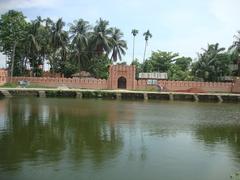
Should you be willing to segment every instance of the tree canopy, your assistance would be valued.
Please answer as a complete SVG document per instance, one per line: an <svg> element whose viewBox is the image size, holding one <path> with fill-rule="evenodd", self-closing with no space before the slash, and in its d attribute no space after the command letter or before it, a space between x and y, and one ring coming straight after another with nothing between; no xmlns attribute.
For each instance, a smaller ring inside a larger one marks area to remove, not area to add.
<svg viewBox="0 0 240 180"><path fill-rule="evenodd" d="M107 66L112 63L122 59L122 55L125 55L127 47L127 43L123 38L123 34L119 28L109 26L109 22L100 18L93 27L88 21L81 19L76 20L67 27L62 18L59 19L55 22L49 18L44 19L38 17L30 22L28 22L22 12L11 10L1 16L0 23L0 51L8 57L8 64L12 70L9 69L12 75L19 76L23 75L40 76L42 75L43 68L42 68L45 63L49 64L51 73L59 73L64 74L67 78L78 71L88 71L97 78L106 78L107 70ZM105 72L96 72L97 70Z"/></svg>

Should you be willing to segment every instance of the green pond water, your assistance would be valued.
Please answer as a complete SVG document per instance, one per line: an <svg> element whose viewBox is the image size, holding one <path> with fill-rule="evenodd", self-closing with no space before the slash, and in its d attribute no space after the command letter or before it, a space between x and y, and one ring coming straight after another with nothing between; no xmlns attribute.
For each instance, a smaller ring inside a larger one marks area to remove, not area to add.
<svg viewBox="0 0 240 180"><path fill-rule="evenodd" d="M229 180L231 175L240 170L240 104L232 104L203 103L158 101L130 101L100 100L94 99L88 100L61 98L13 98L0 100L0 180L41 180L45 179L56 180L66 179L71 180L79 179L84 180L211 180Z"/></svg>

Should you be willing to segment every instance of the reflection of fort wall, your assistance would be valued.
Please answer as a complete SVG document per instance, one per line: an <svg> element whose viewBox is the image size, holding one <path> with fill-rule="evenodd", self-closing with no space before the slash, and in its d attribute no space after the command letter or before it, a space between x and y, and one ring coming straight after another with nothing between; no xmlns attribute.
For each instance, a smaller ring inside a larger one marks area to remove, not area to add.
<svg viewBox="0 0 240 180"><path fill-rule="evenodd" d="M119 124L119 120L122 123L131 124L133 123L135 114L134 111L130 110L131 108L131 103L122 103L116 102L118 103L112 102L111 102L107 108L108 109L107 118L108 123L113 126L116 124Z"/></svg>

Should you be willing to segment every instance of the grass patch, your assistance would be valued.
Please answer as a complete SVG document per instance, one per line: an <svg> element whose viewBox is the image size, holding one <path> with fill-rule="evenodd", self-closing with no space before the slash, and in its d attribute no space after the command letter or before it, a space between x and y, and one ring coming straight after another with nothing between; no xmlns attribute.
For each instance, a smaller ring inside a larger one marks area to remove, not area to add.
<svg viewBox="0 0 240 180"><path fill-rule="evenodd" d="M56 87L54 88L55 87L50 87L42 85L36 84L31 84L29 85L23 87L25 88L45 88L56 89ZM24 86L22 86L18 85L20 84L12 83L5 83L4 85L0 86L0 87L5 88L20 88Z"/></svg>
<svg viewBox="0 0 240 180"><path fill-rule="evenodd" d="M50 89L48 88L52 89L56 89L56 87L54 88L55 87L50 87L42 85L35 84L31 84L25 87L28 88L46 88Z"/></svg>
<svg viewBox="0 0 240 180"><path fill-rule="evenodd" d="M17 88L19 86L15 83L5 83L4 85L0 86L0 87L9 88Z"/></svg>

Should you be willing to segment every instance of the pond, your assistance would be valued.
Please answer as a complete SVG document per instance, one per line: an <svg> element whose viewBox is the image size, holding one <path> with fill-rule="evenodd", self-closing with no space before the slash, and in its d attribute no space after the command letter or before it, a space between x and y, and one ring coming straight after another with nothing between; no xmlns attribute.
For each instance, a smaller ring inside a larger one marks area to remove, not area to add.
<svg viewBox="0 0 240 180"><path fill-rule="evenodd" d="M91 99L47 98L21 98L0 99L0 179L9 180L40 180L45 179L58 180L64 179L73 180L77 179L90 180L135 180L222 180L227 180L236 172L240 171L240 104L232 104L203 103L183 102L157 101L126 101Z"/></svg>

